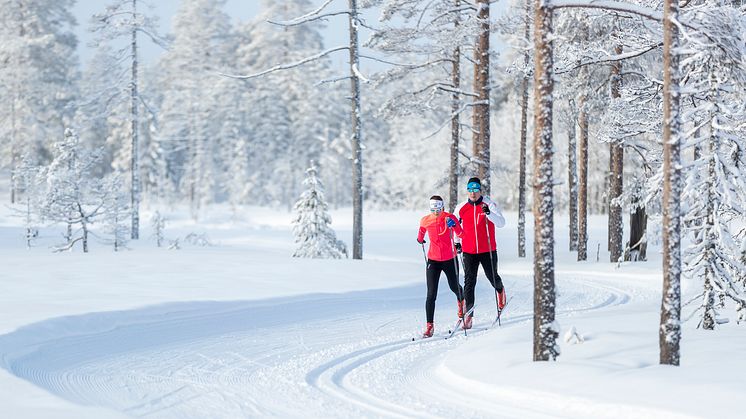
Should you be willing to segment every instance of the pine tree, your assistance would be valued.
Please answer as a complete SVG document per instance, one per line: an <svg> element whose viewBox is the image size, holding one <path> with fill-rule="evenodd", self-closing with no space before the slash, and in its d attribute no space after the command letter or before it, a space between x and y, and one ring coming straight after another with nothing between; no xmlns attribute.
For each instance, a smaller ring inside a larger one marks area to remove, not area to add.
<svg viewBox="0 0 746 419"><path fill-rule="evenodd" d="M90 175L100 157L100 153L83 150L80 146L79 137L73 130L68 128L62 140L55 144L54 159L44 170L42 175L46 180L46 192L40 209L42 218L67 225L66 243L58 247L56 251L71 250L77 242L81 242L83 252L88 252L90 226L100 217L106 213L107 205L112 194L111 189L105 187L102 181ZM73 230L73 226L79 226L80 230Z"/></svg>
<svg viewBox="0 0 746 419"><path fill-rule="evenodd" d="M107 191L108 198L105 203L101 217L104 227L103 232L110 237L109 241L113 246L115 252L125 249L131 232L129 221L131 216L128 203L130 196L124 192L124 185L118 174L113 174L103 181L102 189Z"/></svg>
<svg viewBox="0 0 746 419"><path fill-rule="evenodd" d="M138 11L137 0L112 0L104 12L94 15L92 31L97 33L99 38L98 43L105 43L124 39L128 41L127 45L116 52L116 57L127 57L129 74L126 80L126 86L129 91L128 99L129 117L127 122L129 146L128 170L130 174L131 226L131 239L139 239L139 210L141 198L140 161L140 125L139 116L141 104L139 76L138 33L144 34L157 44L164 45L163 39L156 32L156 20ZM111 71L115 71L119 68L112 68Z"/></svg>
<svg viewBox="0 0 746 419"><path fill-rule="evenodd" d="M746 110L738 101L746 92L746 69L733 63L742 61L746 52L743 48L746 28L740 12L715 0L698 6L694 11L700 31L684 39L686 55L682 61L682 71L686 76L686 90L693 105L686 119L698 122L692 142L697 150L695 161L688 170L684 199L689 205L683 225L693 236L692 245L683 252L685 272L694 278L703 278L703 291L701 295L701 326L707 330L713 330L718 322L717 309L732 301L738 306L746 305L746 291L738 282L738 274L746 270L741 260L738 242L739 230L733 223L741 224L746 217L746 181L741 173L746 163L746 157L741 150L746 149L745 130L742 125L746 115ZM713 39L719 47L712 48Z"/></svg>
<svg viewBox="0 0 746 419"><path fill-rule="evenodd" d="M228 57L230 30L229 16L221 9L226 0L189 0L183 2L174 19L174 34L170 49L159 63L161 70L160 76L163 99L160 108L160 123L158 135L169 148L164 150L169 160L169 172L174 175L173 181L189 199L192 216L196 218L204 205L215 201L218 195L218 185L217 176L223 169L218 158L220 125L223 121L217 117L218 103L221 99L218 89L220 77L218 73L223 67Z"/></svg>
<svg viewBox="0 0 746 419"><path fill-rule="evenodd" d="M32 247L34 241L38 235L38 226L39 221L36 209L39 205L41 186L40 168L32 163L30 159L26 156L22 156L18 167L13 171L13 181L18 189L17 192L16 200L22 202L22 208L14 211L18 217L22 219L25 227L25 239L27 248Z"/></svg>
<svg viewBox="0 0 746 419"><path fill-rule="evenodd" d="M334 231L330 226L332 220L327 211L328 207L324 197L323 185L317 175L317 168L312 164L306 172L307 176L303 183L307 188L293 208L297 215L292 222L295 242L299 245L292 257L317 258L332 258L337 259L348 256L346 246L342 241L337 239Z"/></svg>
<svg viewBox="0 0 746 419"><path fill-rule="evenodd" d="M0 0L0 93L0 168L9 168L11 173L20 163L21 156L25 156L35 164L45 164L52 146L50 139L58 137L73 114L72 104L75 99L75 85L78 75L78 65L76 53L77 40L71 29L76 22L70 11L74 0L26 0L22 1ZM17 185L11 181L10 192L11 203L15 202Z"/></svg>
<svg viewBox="0 0 746 419"><path fill-rule="evenodd" d="M536 70L534 74L534 192L533 213L535 221L534 232L534 298L533 357L534 361L543 361L554 360L560 354L557 342L559 331L555 318L556 295L555 288L554 228L553 221L554 208L553 195L553 173L552 166L553 152L552 123L553 103L552 94L554 85L553 80L553 43L552 23L553 13L550 2L535 0L534 37Z"/></svg>

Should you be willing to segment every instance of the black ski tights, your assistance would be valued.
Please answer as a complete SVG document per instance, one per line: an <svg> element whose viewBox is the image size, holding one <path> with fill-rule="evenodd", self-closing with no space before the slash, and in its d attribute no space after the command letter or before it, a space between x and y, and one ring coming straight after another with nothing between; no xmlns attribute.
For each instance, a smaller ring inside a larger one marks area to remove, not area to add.
<svg viewBox="0 0 746 419"><path fill-rule="evenodd" d="M462 298L463 292L458 280L458 275L455 258L445 261L438 261L428 260L426 273L427 285L427 297L425 306L426 312L427 322L433 322L434 317L435 305L438 290L439 280L441 272L445 273L447 278L450 289L456 294L457 298Z"/></svg>
<svg viewBox="0 0 746 419"><path fill-rule="evenodd" d="M466 302L465 312L469 310L473 307L475 299L475 289L477 278L478 266L481 265L486 276L496 291L502 291L503 285L500 275L497 272L498 259L496 250L491 253L487 252L476 254L463 253L463 259L465 274L464 295ZM493 278L493 271L496 276ZM490 265L492 262L492 268Z"/></svg>

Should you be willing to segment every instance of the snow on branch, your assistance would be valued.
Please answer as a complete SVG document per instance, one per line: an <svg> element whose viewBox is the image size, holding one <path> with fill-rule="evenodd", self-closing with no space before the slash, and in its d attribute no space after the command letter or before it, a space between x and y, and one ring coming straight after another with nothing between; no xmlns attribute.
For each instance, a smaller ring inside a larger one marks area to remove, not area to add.
<svg viewBox="0 0 746 419"><path fill-rule="evenodd" d="M393 66L402 67L409 69L418 69L434 65L440 64L444 62L450 62L454 61L450 58L442 58L421 63L398 63L375 57L361 54L359 57L379 62L384 64L388 64Z"/></svg>
<svg viewBox="0 0 746 419"><path fill-rule="evenodd" d="M585 66L592 65L623 61L628 59L635 58L662 47L663 43L661 42L643 49L628 52L620 54L612 55L602 58L579 63L569 68L555 70L555 74L564 74Z"/></svg>
<svg viewBox="0 0 746 419"><path fill-rule="evenodd" d="M279 22L270 20L267 20L268 23L280 26L289 27L301 25L310 22L318 20L322 20L329 17L345 14L349 15L351 12L347 10L343 11L328 13L301 20L297 19L289 21L283 21Z"/></svg>
<svg viewBox="0 0 746 419"><path fill-rule="evenodd" d="M267 20L267 22L275 25L284 26L297 26L309 22L323 19L329 17L344 14L351 14L350 10L321 14L321 13L328 5L335 0L326 0L320 7L315 10L310 12L305 15L298 17L288 21L277 21Z"/></svg>
<svg viewBox="0 0 746 419"><path fill-rule="evenodd" d="M359 70L357 64L354 64L352 67L352 71L355 77L356 77L365 83L369 83L371 81L363 75Z"/></svg>
<svg viewBox="0 0 746 419"><path fill-rule="evenodd" d="M344 50L349 50L349 46L338 46L321 52L317 54L307 57L297 62L288 64L284 64L276 66L258 73L247 75L234 75L222 73L218 73L222 76L238 79L246 80L260 77L273 72L278 71L286 70L298 67L321 58L337 51Z"/></svg>
<svg viewBox="0 0 746 419"><path fill-rule="evenodd" d="M464 112L468 109L472 107L477 105L484 104L484 101L476 101L471 103L466 103L460 107L457 111L453 112L437 129L430 134L420 139L422 141L427 140L433 137L439 133L444 127L451 123L452 119Z"/></svg>
<svg viewBox="0 0 746 419"><path fill-rule="evenodd" d="M554 9L567 8L591 8L617 11L634 14L658 21L663 21L663 13L643 6L630 3L610 0L557 0L550 3L550 7Z"/></svg>

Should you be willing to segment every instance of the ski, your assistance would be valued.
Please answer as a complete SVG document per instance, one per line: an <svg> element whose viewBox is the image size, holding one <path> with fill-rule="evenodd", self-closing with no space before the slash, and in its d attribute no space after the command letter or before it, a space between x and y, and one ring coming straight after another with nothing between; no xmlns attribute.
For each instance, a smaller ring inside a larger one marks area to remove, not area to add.
<svg viewBox="0 0 746 419"><path fill-rule="evenodd" d="M491 328L495 326L495 324L498 324L498 326L501 326L501 315L512 299L512 295L506 302L505 306L501 309L498 310L497 315L495 319L492 323L489 328Z"/></svg>
<svg viewBox="0 0 746 419"><path fill-rule="evenodd" d="M449 330L449 335L444 339L448 339L454 336L459 329L459 328L463 323L464 318L472 313L473 313L474 309L475 306L474 306L464 314L464 317L459 318L452 330ZM465 332L466 334L466 330L464 330Z"/></svg>

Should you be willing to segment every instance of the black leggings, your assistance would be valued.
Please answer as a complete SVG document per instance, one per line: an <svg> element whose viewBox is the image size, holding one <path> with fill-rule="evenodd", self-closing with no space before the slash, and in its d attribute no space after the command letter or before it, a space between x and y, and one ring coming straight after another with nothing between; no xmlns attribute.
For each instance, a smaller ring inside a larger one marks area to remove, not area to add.
<svg viewBox="0 0 746 419"><path fill-rule="evenodd" d="M458 281L458 273L455 259L451 259L446 261L438 261L428 260L426 272L427 286L427 297L425 306L427 319L427 322L432 323L434 319L435 303L437 296L440 275L443 271L446 275L450 289L455 293L458 299L462 298L463 290Z"/></svg>
<svg viewBox="0 0 746 419"><path fill-rule="evenodd" d="M498 262L497 251L487 252L476 254L463 253L463 259L465 274L464 294L466 302L466 312L473 307L475 298L475 289L479 264L481 264L484 272L489 281L496 291L502 291L503 285L500 275L497 272L497 266ZM493 271L496 276L493 278ZM490 265L491 261L492 267Z"/></svg>

